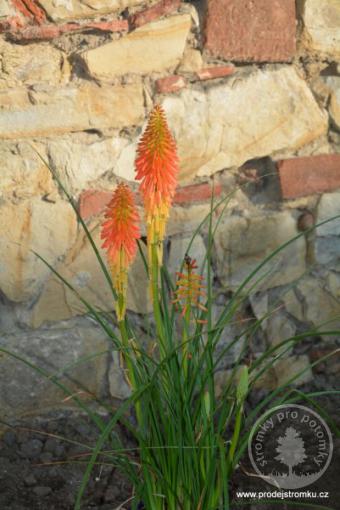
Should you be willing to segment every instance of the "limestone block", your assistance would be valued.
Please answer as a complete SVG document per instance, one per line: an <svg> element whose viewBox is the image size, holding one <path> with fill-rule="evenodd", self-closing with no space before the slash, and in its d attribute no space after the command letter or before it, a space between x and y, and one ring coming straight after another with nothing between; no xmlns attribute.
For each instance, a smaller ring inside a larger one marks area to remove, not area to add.
<svg viewBox="0 0 340 510"><path fill-rule="evenodd" d="M56 0L39 0L39 2L49 16L55 21L71 19L77 18L97 16L101 14L110 13L114 11L121 11L128 7L142 3L141 0Z"/></svg>
<svg viewBox="0 0 340 510"><path fill-rule="evenodd" d="M338 0L305 0L302 7L302 13L305 33L308 39L309 47L323 54L328 55L335 60L340 57L340 4Z"/></svg>
<svg viewBox="0 0 340 510"><path fill-rule="evenodd" d="M292 238L297 234L296 223L289 211L245 218L240 216L229 216L220 225L215 236L214 241L216 250L217 266L218 273L222 281L229 287L234 289L238 287L244 280L263 260L267 255ZM253 291L263 290L285 284L295 280L302 275L305 270L305 257L306 249L304 239L300 238L288 246L273 259L264 266L246 287L250 288L260 276L262 279Z"/></svg>
<svg viewBox="0 0 340 510"><path fill-rule="evenodd" d="M94 396L100 398L103 388L107 366L108 352L111 346L106 334L97 326L85 319L79 320L68 323L60 324L55 328L0 336L0 346L9 350L30 361L39 367L45 370L51 375L58 375L58 380L70 389L71 393L88 404L94 400ZM49 380L36 373L33 369L14 359L9 356L0 356L0 384L1 388L0 403L3 417L10 418L18 417L33 410L37 412L51 408L77 407L71 398ZM81 361L82 357L89 359Z"/></svg>
<svg viewBox="0 0 340 510"><path fill-rule="evenodd" d="M182 60L178 69L178 72L190 72L190 73L199 71L203 66L203 60L200 51L190 48L188 48L184 53Z"/></svg>
<svg viewBox="0 0 340 510"><path fill-rule="evenodd" d="M278 151L287 150L293 151L326 133L328 125L326 113L320 109L306 83L292 67L281 67L275 70L257 70L246 76L232 78L226 83L219 85L212 85L205 91L185 89L176 96L164 98L163 105L171 128L177 140L181 165L181 175L187 177L195 175L210 175L222 169L241 165L247 160L274 154Z"/></svg>
<svg viewBox="0 0 340 510"><path fill-rule="evenodd" d="M301 373L301 375L294 380L291 384L295 386L300 386L309 382L313 380L313 375L312 370L310 366L309 359L307 355L301 355L299 356L292 356L280 360L275 364L274 368L277 379L277 386L283 385L287 383L294 377Z"/></svg>
<svg viewBox="0 0 340 510"><path fill-rule="evenodd" d="M286 308L289 313L301 321L311 323L315 326L319 326L323 323L331 322L322 327L321 330L339 329L340 325L340 303L336 296L332 295L332 288L330 293L323 282L313 277L305 277L297 286L297 291L299 299L295 293L296 304L294 301L294 296L288 294L283 297L283 300L286 304Z"/></svg>
<svg viewBox="0 0 340 510"><path fill-rule="evenodd" d="M10 300L19 302L28 300L36 296L50 271L36 256L32 251L33 250L46 259L48 263L54 266L59 258L63 256L74 242L76 236L77 224L75 214L68 202L60 201L53 203L37 199L21 202L17 205L6 201L0 205L0 289Z"/></svg>
<svg viewBox="0 0 340 510"><path fill-rule="evenodd" d="M85 141L74 136L66 138L57 137L47 143L47 151L49 158L49 162L69 192L76 192L90 186L106 173L116 173L116 165L121 156L121 153L128 142L126 139L119 137L100 139L96 137Z"/></svg>
<svg viewBox="0 0 340 510"><path fill-rule="evenodd" d="M142 74L163 70L178 64L182 56L191 24L190 15L186 14L172 16L144 25L124 37L83 53L81 55L91 75L97 79L109 79L129 73Z"/></svg>
<svg viewBox="0 0 340 510"><path fill-rule="evenodd" d="M49 136L74 131L89 129L118 128L137 124L144 119L143 94L141 85L111 86L101 87L89 82L77 88L72 85L63 88L37 87L33 90L17 89L0 92L0 138L14 138L38 136Z"/></svg>
<svg viewBox="0 0 340 510"><path fill-rule="evenodd" d="M322 225L316 229L315 255L318 262L322 264L327 264L333 261L337 261L340 265L340 218L337 218ZM317 223L320 223L340 214L340 193L334 192L336 193L326 193L322 196L318 205L317 216Z"/></svg>
<svg viewBox="0 0 340 510"><path fill-rule="evenodd" d="M0 187L0 197L5 199L14 197L22 199L30 197L34 195L48 195L56 191L50 172L35 153L28 143L3 140L0 143L0 166L1 170ZM41 154L45 156L45 148L43 144L35 143L35 148Z"/></svg>
<svg viewBox="0 0 340 510"><path fill-rule="evenodd" d="M0 0L0 17L5 17L16 14L15 13L15 11L13 7L8 1L9 0Z"/></svg>
<svg viewBox="0 0 340 510"><path fill-rule="evenodd" d="M32 44L28 47L24 45L11 44L1 39L0 44L0 59L1 63L0 84L0 89L20 86L20 84L32 85L38 83L47 83L51 85L56 85L68 80L70 73L70 67L62 53L49 44Z"/></svg>

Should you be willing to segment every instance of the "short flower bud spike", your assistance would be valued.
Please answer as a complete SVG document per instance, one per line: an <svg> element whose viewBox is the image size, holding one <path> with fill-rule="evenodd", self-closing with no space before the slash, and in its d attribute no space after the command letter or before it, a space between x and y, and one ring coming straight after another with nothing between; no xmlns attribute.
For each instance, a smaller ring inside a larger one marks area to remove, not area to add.
<svg viewBox="0 0 340 510"><path fill-rule="evenodd" d="M162 251L161 245L164 238L166 223L177 183L177 176L179 167L175 141L171 134L167 124L164 111L159 105L156 105L150 115L148 123L143 135L138 145L137 156L135 163L136 171L136 179L141 181L140 186L140 191L143 197L144 204L148 229L148 244L157 244L159 248L159 258L161 257Z"/></svg>
<svg viewBox="0 0 340 510"><path fill-rule="evenodd" d="M140 233L138 225L139 221L139 216L135 206L134 197L132 192L127 185L120 183L116 189L111 200L106 209L105 214L105 220L102 225L101 232L101 237L104 241L102 248L107 249L107 257L111 271L114 287L117 293L117 305L116 307L117 317L119 321L123 320L126 309L127 270L135 257L137 250L137 244L136 240L140 238Z"/></svg>
<svg viewBox="0 0 340 510"><path fill-rule="evenodd" d="M184 267L183 272L177 272L177 281L176 298L173 302L173 304L181 303L182 307L182 316L184 316L191 307L197 307L204 311L208 310L200 303L200 299L205 296L203 281L203 277L195 272L197 268L196 260L186 255L184 261ZM199 322L205 322L204 320Z"/></svg>

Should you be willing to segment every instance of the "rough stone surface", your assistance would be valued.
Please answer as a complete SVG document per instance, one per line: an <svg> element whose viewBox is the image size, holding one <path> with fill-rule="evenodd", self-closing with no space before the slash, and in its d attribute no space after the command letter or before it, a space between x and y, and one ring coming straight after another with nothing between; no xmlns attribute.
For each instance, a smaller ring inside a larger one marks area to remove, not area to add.
<svg viewBox="0 0 340 510"><path fill-rule="evenodd" d="M63 323L52 329L0 336L0 345L30 361L46 371L51 375L59 375L58 380L66 385L80 399L88 403L93 400L93 395L100 398L107 365L107 352L110 348L110 344L105 333L86 319L82 319L77 322ZM1 365L0 376L1 393L0 400L3 418L19 417L34 410L38 412L51 407L63 408L69 406L77 406L67 396L50 381L44 378L29 367L9 356L1 356L0 361ZM81 358L90 357L96 353L99 355L74 366Z"/></svg>
<svg viewBox="0 0 340 510"><path fill-rule="evenodd" d="M101 87L89 82L78 88L72 85L58 89L47 87L38 87L34 90L16 89L7 90L0 93L0 136L4 138L14 138L50 135L89 129L118 128L139 123L144 118L143 97L142 87L140 85L112 86Z"/></svg>
<svg viewBox="0 0 340 510"><path fill-rule="evenodd" d="M119 353L115 350L112 354L112 362L111 362L108 374L109 382L109 387L111 396L118 399L123 400L127 398L131 395L131 389L125 377L125 370L122 366Z"/></svg>
<svg viewBox="0 0 340 510"><path fill-rule="evenodd" d="M321 327L320 330L339 329L340 325L340 303L328 290L324 284L314 277L306 277L298 284L295 292L283 296L287 311L301 322L308 322L315 326L319 326L332 320L332 322Z"/></svg>
<svg viewBox="0 0 340 510"><path fill-rule="evenodd" d="M238 61L249 61L266 62L289 61L293 58L295 50L295 33L296 29L295 12L295 0L287 0L283 2L276 0L259 0L255 2L248 0L209 0L205 32L205 46L213 56Z"/></svg>
<svg viewBox="0 0 340 510"><path fill-rule="evenodd" d="M290 320L288 318L284 312L276 310L272 313L268 319L266 326L266 330L267 338L269 342L270 346L276 346L282 342L294 336L296 332L296 327L294 323ZM285 351L285 356L290 355L294 347L288 343L283 346L275 351L275 355Z"/></svg>
<svg viewBox="0 0 340 510"><path fill-rule="evenodd" d="M310 48L324 54L329 55L334 59L340 57L340 3L336 0L305 0L303 3L299 0L302 5L302 13L306 36Z"/></svg>
<svg viewBox="0 0 340 510"><path fill-rule="evenodd" d="M187 37L190 29L191 22L189 14L183 14L174 16L145 25L118 40L81 54L90 74L97 79L109 79L129 73L144 74L155 71L160 71L177 65L182 57Z"/></svg>
<svg viewBox="0 0 340 510"><path fill-rule="evenodd" d="M57 138L47 142L47 150L49 162L69 192L75 192L90 186L91 182L95 182L107 173L111 174L116 173L116 165L120 158L122 151L128 142L125 138L116 137L112 138L99 139L96 137L90 137L85 140L70 136L69 138ZM125 173L130 170L125 164L119 176L126 178Z"/></svg>
<svg viewBox="0 0 340 510"><path fill-rule="evenodd" d="M171 208L170 213L169 221L166 229L167 235L182 234L192 234L195 230L207 216L210 211L210 203L202 204L193 205L189 207L185 207L175 206Z"/></svg>
<svg viewBox="0 0 340 510"><path fill-rule="evenodd" d="M91 246L82 233L73 248L57 269L60 274L70 283L83 299L98 309L111 312L114 308L114 299L109 285L102 271ZM70 318L87 312L87 308L72 291L67 288L56 276L52 275L46 284L38 300L33 308L30 319L30 325L37 328L42 324ZM129 310L141 313L147 313L151 311L151 306L149 294L149 288L142 260L138 254L129 272L129 283L127 295L127 306ZM104 261L106 260L105 252L100 247L102 243L99 234L99 228L90 228L95 242Z"/></svg>
<svg viewBox="0 0 340 510"><path fill-rule="evenodd" d="M189 73L197 72L201 69L203 65L203 61L201 53L199 50L189 48L184 51L183 57L180 64L178 68L178 72Z"/></svg>
<svg viewBox="0 0 340 510"><path fill-rule="evenodd" d="M163 105L171 128L178 143L182 177L189 177L195 174L202 175L209 175L224 168L242 165L247 160L273 154L277 151L294 150L326 133L328 124L326 114L321 111L308 87L293 68L281 68L276 70L256 71L240 79L230 78L226 84L210 86L206 93L196 90L182 90L177 97L172 96L165 99ZM244 124L244 114L247 110L247 125Z"/></svg>
<svg viewBox="0 0 340 510"><path fill-rule="evenodd" d="M327 263L337 264L340 270L340 217L338 217L316 228L315 254L316 260L321 264L329 264ZM322 196L318 205L317 214L317 223L329 220L335 216L340 216L340 198L340 193L327 193Z"/></svg>
<svg viewBox="0 0 340 510"><path fill-rule="evenodd" d="M325 83L327 87L328 87L330 91L329 112L335 128L340 130L340 76L330 76L325 79ZM340 32L340 27L339 30Z"/></svg>
<svg viewBox="0 0 340 510"><path fill-rule="evenodd" d="M276 363L274 368L277 381L277 386L283 385L287 383L296 376L300 373L302 374L292 382L291 384L295 386L299 386L310 382L313 378L312 370L310 366L309 359L307 355L302 355L298 356L292 356L280 360Z"/></svg>
<svg viewBox="0 0 340 510"><path fill-rule="evenodd" d="M26 301L37 295L43 282L51 271L30 250L34 250L53 266L56 264L57 260L65 254L74 241L76 234L76 217L70 205L63 201L50 203L37 198L30 201L23 201L16 205L6 201L0 205L0 289L11 301Z"/></svg>
<svg viewBox="0 0 340 510"><path fill-rule="evenodd" d="M15 12L12 5L11 6L8 0L0 0L0 17L6 17L14 14Z"/></svg>
<svg viewBox="0 0 340 510"><path fill-rule="evenodd" d="M38 195L43 196L55 193L56 190L49 171L27 143L23 142L3 141L0 142L0 160L1 174L0 197L4 199L16 198L23 199ZM40 154L45 154L44 146L36 143L36 147Z"/></svg>
<svg viewBox="0 0 340 510"><path fill-rule="evenodd" d="M78 18L84 18L117 11L121 11L128 7L141 3L141 0L57 0L59 1L51 0L39 0L39 2L49 16L55 21Z"/></svg>
<svg viewBox="0 0 340 510"><path fill-rule="evenodd" d="M340 188L340 155L336 154L322 155L307 157L295 158L279 161L278 168L283 198L287 199L298 198L304 196Z"/></svg>
<svg viewBox="0 0 340 510"><path fill-rule="evenodd" d="M237 216L230 216L223 220L216 233L215 240L216 253L218 272L224 284L231 288L237 288L243 281L257 266L260 262L274 250L297 235L296 222L288 211L268 215L254 216L248 218ZM260 277L263 277L256 288L257 291L285 284L295 280L305 272L305 259L306 249L304 239L301 238L288 246L279 254L262 268L254 279L248 284L247 289Z"/></svg>
<svg viewBox="0 0 340 510"><path fill-rule="evenodd" d="M0 84L0 89L17 86L23 83L30 85L38 83L60 84L68 78L70 73L69 65L61 52L47 44L31 44L29 52L25 46L15 45L9 43L2 40L0 42L0 59L1 63Z"/></svg>

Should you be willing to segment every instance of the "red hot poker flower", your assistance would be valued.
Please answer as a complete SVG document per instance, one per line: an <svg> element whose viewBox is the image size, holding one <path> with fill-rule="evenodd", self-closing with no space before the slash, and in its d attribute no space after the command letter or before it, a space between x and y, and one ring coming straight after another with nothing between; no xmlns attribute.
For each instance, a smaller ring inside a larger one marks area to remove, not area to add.
<svg viewBox="0 0 340 510"><path fill-rule="evenodd" d="M154 208L165 204L169 207L173 198L177 184L178 160L175 141L172 136L166 121L165 114L160 105L155 105L150 115L146 129L138 145L137 157L135 162L136 170L136 179L142 181L140 185L140 190L144 198L147 214L154 214Z"/></svg>
<svg viewBox="0 0 340 510"><path fill-rule="evenodd" d="M172 136L166 121L165 114L161 106L156 105L151 112L147 126L141 139L138 146L137 155L135 163L136 171L136 179L141 180L140 187L140 191L143 197L148 229L148 241L149 247L153 244L158 243L159 258L161 259L161 244L164 238L165 232L165 227L177 183L177 176L179 167L175 141Z"/></svg>
<svg viewBox="0 0 340 510"><path fill-rule="evenodd" d="M106 208L105 215L106 220L103 222L101 230L101 237L104 241L102 248L107 249L107 256L112 275L114 286L118 296L117 309L118 320L122 320L125 314L126 304L127 270L135 257L137 250L137 245L136 240L140 238L140 233L138 225L139 217L134 201L134 197L132 192L126 184L120 183L116 189L111 200Z"/></svg>

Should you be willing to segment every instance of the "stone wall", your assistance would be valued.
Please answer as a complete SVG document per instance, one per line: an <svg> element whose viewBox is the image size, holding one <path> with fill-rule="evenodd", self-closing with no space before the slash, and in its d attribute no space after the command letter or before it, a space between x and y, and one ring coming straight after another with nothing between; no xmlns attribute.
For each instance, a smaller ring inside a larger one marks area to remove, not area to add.
<svg viewBox="0 0 340 510"><path fill-rule="evenodd" d="M340 1L334 0L210 0L185 4L179 0L0 0L0 324L2 345L30 359L68 381L81 398L124 397L129 392L105 335L85 316L83 307L32 251L44 256L85 298L108 312L113 308L109 290L74 213L36 151L47 160L79 204L80 211L99 244L98 227L104 207L118 180L133 181L136 144L153 104L162 104L178 144L181 166L180 181L168 228L167 261L173 273L183 256L192 233L209 211L212 182L218 198L234 191L216 234L213 267L217 293L216 313L239 283L271 250L318 222L340 213ZM274 309L254 341L252 356L288 336L340 315L340 224L339 219L301 237L272 262L235 322L222 335L225 342L235 335L244 322ZM7 418L44 408L71 404L48 382L43 382L29 369L3 355L0 359L1 409ZM298 348L292 349L259 384L271 389L302 367L306 370L299 384L314 378L310 364L337 342L330 337L320 341L316 334ZM137 260L130 275L129 310L142 339L146 329L142 315L150 312L142 263ZM198 261L203 261L207 233L201 232L190 251ZM217 381L222 384L238 350L221 363ZM85 364L76 364L82 356L88 357ZM336 371L339 367L334 362L327 370Z"/></svg>

